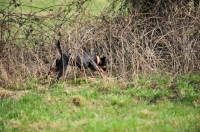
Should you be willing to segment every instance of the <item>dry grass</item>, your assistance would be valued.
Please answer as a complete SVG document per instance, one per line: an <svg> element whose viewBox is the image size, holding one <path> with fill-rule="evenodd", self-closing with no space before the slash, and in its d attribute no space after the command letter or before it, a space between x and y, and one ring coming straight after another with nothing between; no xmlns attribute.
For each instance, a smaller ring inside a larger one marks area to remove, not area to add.
<svg viewBox="0 0 200 132"><path fill-rule="evenodd" d="M24 91L14 91L4 90L0 90L0 100L2 100L4 98L8 98L8 97L12 99L18 99L22 97L23 95L27 93L27 91L22 90Z"/></svg>
<svg viewBox="0 0 200 132"><path fill-rule="evenodd" d="M63 49L71 50L71 52L84 53L82 52L92 53L96 53L102 56L106 56L108 60L108 76L118 75L122 75L124 78L132 80L134 76L143 73L161 72L182 73L200 72L200 50L199 41L200 15L199 8L192 9L190 5L180 5L180 7L174 7L166 8L158 4L157 7L162 7L161 9L153 8L151 12L141 13L134 13L123 15L122 12L118 12L111 16L110 18L107 10L97 17L92 15L86 11L87 6L83 6L84 3L75 2L74 5L70 5L59 7L57 12L53 13L57 15L49 16L48 12L40 16L39 13L32 14L16 13L13 12L5 13L1 18L0 26L1 38L0 60L0 82L2 86L4 86L10 83L18 83L25 82L31 78L41 78L45 76L48 71L49 67L58 55L54 42L56 36L60 31L61 35L62 45ZM77 13L73 11L77 9ZM157 10L161 10L159 14Z"/></svg>

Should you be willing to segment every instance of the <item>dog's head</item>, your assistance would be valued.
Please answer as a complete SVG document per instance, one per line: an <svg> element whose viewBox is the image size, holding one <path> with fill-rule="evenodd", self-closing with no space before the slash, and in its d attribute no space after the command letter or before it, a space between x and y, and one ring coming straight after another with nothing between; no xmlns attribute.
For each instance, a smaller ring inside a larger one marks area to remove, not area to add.
<svg viewBox="0 0 200 132"><path fill-rule="evenodd" d="M101 59L100 57L100 62L98 66L104 71L108 70L107 69L107 64L106 57L102 57Z"/></svg>

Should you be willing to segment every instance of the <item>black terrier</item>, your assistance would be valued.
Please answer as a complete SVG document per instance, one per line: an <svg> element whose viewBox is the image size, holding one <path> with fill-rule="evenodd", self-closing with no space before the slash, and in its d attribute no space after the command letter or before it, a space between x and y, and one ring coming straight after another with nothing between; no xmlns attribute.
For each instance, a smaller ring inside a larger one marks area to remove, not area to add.
<svg viewBox="0 0 200 132"><path fill-rule="evenodd" d="M56 60L56 65L55 67L51 67L49 72L48 75L48 76L52 73L58 73L56 78L58 81L63 74L65 75L66 70L68 65L72 66L76 66L80 69L81 73L83 73L85 68L86 69L89 68L94 71L98 71L102 73L105 73L106 69L106 57L104 57L100 58L99 56L92 54L75 55L68 53L63 53L60 46L60 42L59 39L56 43L56 45L57 47L61 57L57 59Z"/></svg>

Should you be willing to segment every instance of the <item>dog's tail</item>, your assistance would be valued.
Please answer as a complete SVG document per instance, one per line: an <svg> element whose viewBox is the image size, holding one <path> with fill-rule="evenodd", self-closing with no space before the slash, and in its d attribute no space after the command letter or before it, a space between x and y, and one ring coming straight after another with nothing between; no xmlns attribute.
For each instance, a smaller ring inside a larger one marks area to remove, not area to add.
<svg viewBox="0 0 200 132"><path fill-rule="evenodd" d="M61 41L57 40L56 45L61 56L62 58L62 52L60 44L60 42Z"/></svg>

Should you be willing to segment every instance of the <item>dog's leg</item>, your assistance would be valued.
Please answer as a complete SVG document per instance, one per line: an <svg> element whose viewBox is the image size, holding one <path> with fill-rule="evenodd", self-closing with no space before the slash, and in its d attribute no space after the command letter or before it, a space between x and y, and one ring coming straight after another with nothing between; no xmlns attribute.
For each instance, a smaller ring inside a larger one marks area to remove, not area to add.
<svg viewBox="0 0 200 132"><path fill-rule="evenodd" d="M64 64L65 66L59 71L57 76L56 79L58 81L59 81L60 77L64 76L64 82L66 77L66 72L68 65L67 66L65 62Z"/></svg>
<svg viewBox="0 0 200 132"><path fill-rule="evenodd" d="M58 82L60 78L63 74L63 71L59 71L57 77L56 75L56 79Z"/></svg>
<svg viewBox="0 0 200 132"><path fill-rule="evenodd" d="M53 68L51 67L47 75L47 76L44 77L45 80L46 78L49 82L51 79L50 75L53 74L57 73L56 72L56 68Z"/></svg>
<svg viewBox="0 0 200 132"><path fill-rule="evenodd" d="M106 72L103 68L105 67L101 68L103 67L99 67L99 71L102 78L107 78Z"/></svg>
<svg viewBox="0 0 200 132"><path fill-rule="evenodd" d="M81 77L85 77L86 75L84 71L82 70L80 70L81 76Z"/></svg>
<svg viewBox="0 0 200 132"><path fill-rule="evenodd" d="M101 68L99 68L100 72L104 74L105 74L105 71Z"/></svg>

